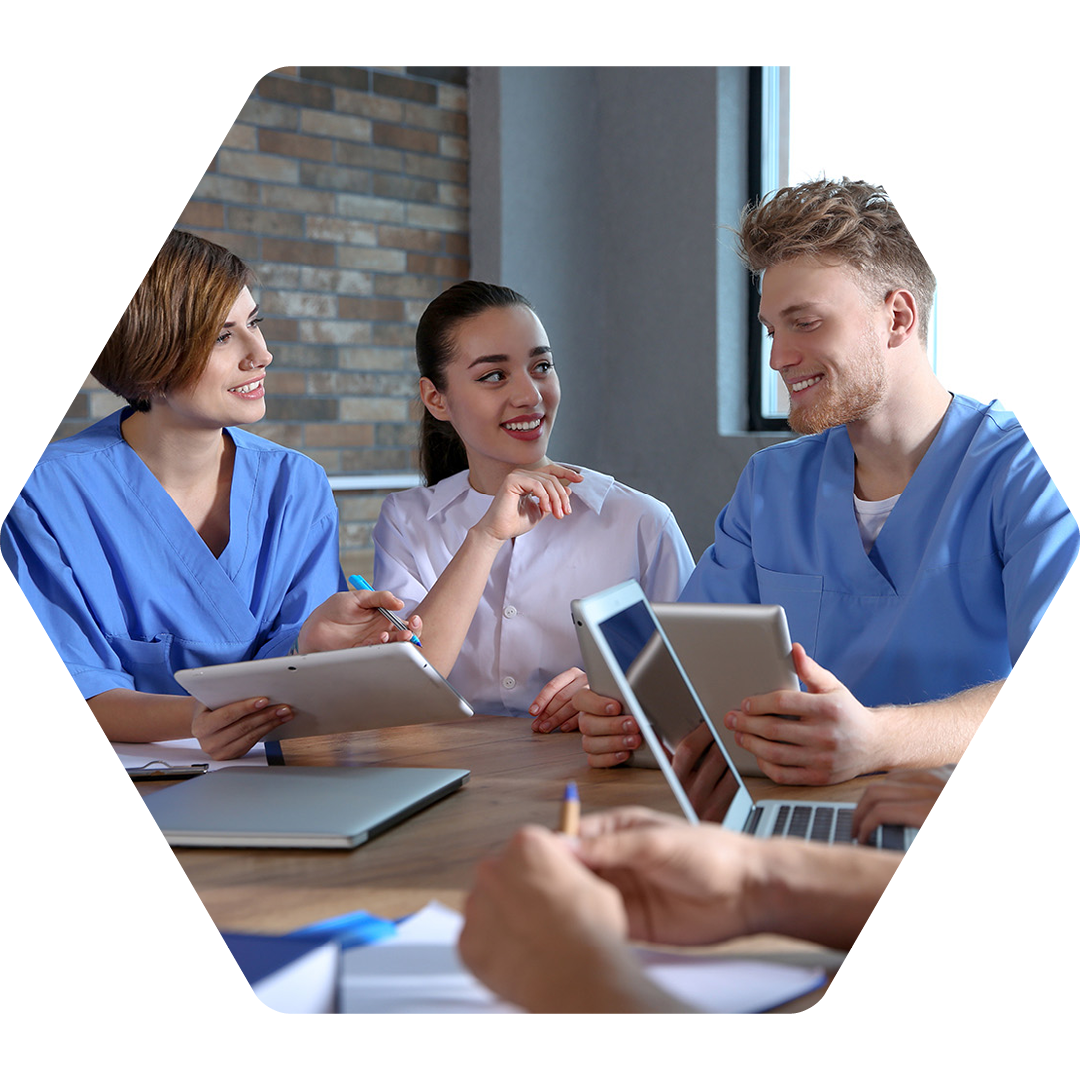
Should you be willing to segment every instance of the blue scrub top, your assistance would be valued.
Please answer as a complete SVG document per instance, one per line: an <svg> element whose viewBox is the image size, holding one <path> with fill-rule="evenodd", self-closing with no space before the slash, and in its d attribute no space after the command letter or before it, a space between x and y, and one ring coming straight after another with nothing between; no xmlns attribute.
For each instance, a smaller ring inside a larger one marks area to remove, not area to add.
<svg viewBox="0 0 1080 1080"><path fill-rule="evenodd" d="M180 669L286 654L308 614L334 592L346 589L339 561L337 510L324 470L305 456L238 429L226 428L236 447L230 499L230 537L226 548L216 559L176 504L121 435L120 424L131 411L124 409L46 450L0 530L1 553L86 698L120 687L150 693L184 694L172 675Z"/></svg>
<svg viewBox="0 0 1080 1080"><path fill-rule="evenodd" d="M845 427L771 446L751 457L730 502L717 518L714 544L705 552L680 598L685 601L781 604L786 610L792 640L838 677L864 705L909 704L942 698L1007 676L1076 556L1080 539L1075 521L1013 414L955 394L937 435L896 504L868 556L864 551L853 506L855 456Z"/></svg>

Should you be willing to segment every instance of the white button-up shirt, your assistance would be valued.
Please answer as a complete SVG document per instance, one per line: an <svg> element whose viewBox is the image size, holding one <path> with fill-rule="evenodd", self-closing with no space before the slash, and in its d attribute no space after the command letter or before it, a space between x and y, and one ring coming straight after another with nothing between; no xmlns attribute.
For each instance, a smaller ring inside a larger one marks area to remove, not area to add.
<svg viewBox="0 0 1080 1080"><path fill-rule="evenodd" d="M449 681L479 714L526 715L539 690L558 673L582 664L569 602L629 579L637 580L651 601L676 601L695 564L671 511L662 502L615 481L612 477L574 466L585 478L571 488L572 514L562 520L548 516L527 533L502 545ZM374 586L391 591L406 603L403 615L411 614L458 551L468 531L486 512L493 498L472 490L466 470L435 485L393 494L385 499L374 533Z"/></svg>

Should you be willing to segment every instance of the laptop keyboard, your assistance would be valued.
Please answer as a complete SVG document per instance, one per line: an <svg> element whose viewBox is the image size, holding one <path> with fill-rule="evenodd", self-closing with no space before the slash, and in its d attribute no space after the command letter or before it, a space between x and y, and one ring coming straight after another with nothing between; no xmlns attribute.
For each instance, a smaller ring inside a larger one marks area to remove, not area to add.
<svg viewBox="0 0 1080 1080"><path fill-rule="evenodd" d="M779 807L771 835L831 843L856 843L857 839L852 835L853 810L846 808L784 804ZM905 827L897 825L881 825L871 834L867 846L890 850L905 851ZM754 834L763 811L761 807L755 807L751 813L744 831Z"/></svg>

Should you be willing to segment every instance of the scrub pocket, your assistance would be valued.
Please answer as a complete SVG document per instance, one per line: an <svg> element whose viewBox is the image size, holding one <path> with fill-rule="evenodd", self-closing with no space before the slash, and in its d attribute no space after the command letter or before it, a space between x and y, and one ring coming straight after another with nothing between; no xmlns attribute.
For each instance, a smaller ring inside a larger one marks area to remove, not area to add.
<svg viewBox="0 0 1080 1080"><path fill-rule="evenodd" d="M136 691L152 693L176 693L176 686L170 661L173 638L171 634L161 633L152 642L113 637L108 639L110 645L115 652L124 671L134 678Z"/></svg>
<svg viewBox="0 0 1080 1080"><path fill-rule="evenodd" d="M819 575L787 574L769 570L758 565L756 569L760 602L764 604L777 604L785 609L791 642L801 644L810 656L815 656L823 588L823 577Z"/></svg>

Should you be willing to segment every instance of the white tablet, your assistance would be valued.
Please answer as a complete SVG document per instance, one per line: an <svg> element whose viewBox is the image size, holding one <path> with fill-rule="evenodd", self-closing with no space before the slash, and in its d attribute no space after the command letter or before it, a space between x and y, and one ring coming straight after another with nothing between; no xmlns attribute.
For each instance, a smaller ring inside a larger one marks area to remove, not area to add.
<svg viewBox="0 0 1080 1080"><path fill-rule="evenodd" d="M626 711L637 719L643 741L641 749L632 756L631 764L648 764L661 770L688 821L697 824L699 817L692 793L683 783L674 766L674 752L685 737L703 725L712 727L649 605L637 581L631 580L571 602L572 614L586 660L591 689L622 702ZM642 751L648 751L648 758L642 762Z"/></svg>
<svg viewBox="0 0 1080 1080"><path fill-rule="evenodd" d="M651 605L668 641L730 758L742 776L764 776L754 757L735 742L734 734L723 725L724 714L740 707L744 698L783 689L799 690L799 681L795 673L785 611L778 605L689 603L658 603ZM596 692L617 698L614 680L606 668L586 626L577 622L579 640L591 686ZM646 759L640 764L653 764Z"/></svg>
<svg viewBox="0 0 1080 1080"><path fill-rule="evenodd" d="M236 701L263 695L275 703L291 705L296 716L272 732L275 740L406 725L473 715L471 707L424 658L422 652L409 642L392 642L378 645L181 670L174 674L178 684L211 710Z"/></svg>

